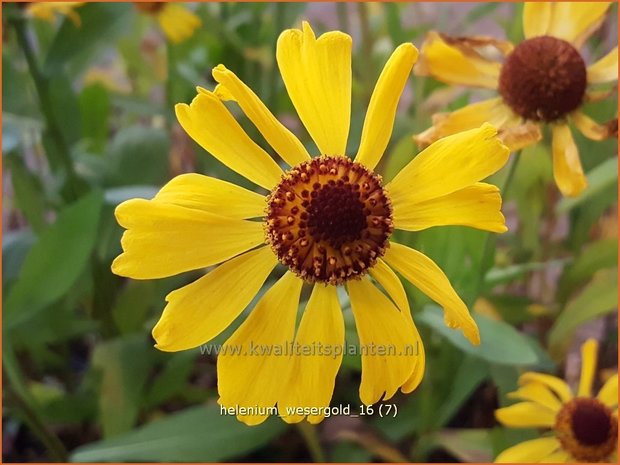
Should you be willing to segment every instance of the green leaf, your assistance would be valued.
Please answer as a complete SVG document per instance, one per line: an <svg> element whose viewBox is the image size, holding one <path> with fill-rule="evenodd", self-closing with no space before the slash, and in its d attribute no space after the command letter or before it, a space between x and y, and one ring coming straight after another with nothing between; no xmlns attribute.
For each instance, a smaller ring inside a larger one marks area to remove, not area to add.
<svg viewBox="0 0 620 465"><path fill-rule="evenodd" d="M587 174L588 186L578 197L564 198L557 204L556 211L559 214L563 214L576 207L582 205L587 205L593 196L618 182L618 157L613 157L606 160Z"/></svg>
<svg viewBox="0 0 620 465"><path fill-rule="evenodd" d="M111 106L109 93L103 85L97 83L88 86L80 93L79 100L80 113L82 124L83 136L88 139L90 143L88 148L97 153L102 153L106 144L109 130L109 118Z"/></svg>
<svg viewBox="0 0 620 465"><path fill-rule="evenodd" d="M152 382L145 398L145 403L149 408L154 408L178 394L182 393L186 387L188 379L193 369L197 354L193 351L183 351L172 354L166 354L166 362L159 376Z"/></svg>
<svg viewBox="0 0 620 465"><path fill-rule="evenodd" d="M43 308L65 295L80 276L88 262L95 242L99 220L99 214L102 204L102 195L98 192L93 192L61 211L55 223L46 230L29 252L25 260L19 277L5 301L5 325L10 326L31 317Z"/></svg>
<svg viewBox="0 0 620 465"><path fill-rule="evenodd" d="M104 437L115 436L128 431L133 427L137 419L140 402L151 366L154 348L147 344L144 336L140 334L130 337L126 337L98 345L93 356L93 368L101 370L102 374L99 402L100 416Z"/></svg>
<svg viewBox="0 0 620 465"><path fill-rule="evenodd" d="M492 461L493 457L493 453L491 440L488 429L448 429L439 433L437 440L444 448L462 462L469 463L473 462L483 463Z"/></svg>
<svg viewBox="0 0 620 465"><path fill-rule="evenodd" d="M441 309L433 305L429 305L426 309L417 316L416 320L422 322L431 327L444 337L451 343L463 351L492 363L507 365L532 365L538 362L537 355L523 335L511 326L501 321L495 321L481 315L473 315L480 332L481 343L477 346L472 345L462 334L462 332L448 328L444 323Z"/></svg>
<svg viewBox="0 0 620 465"><path fill-rule="evenodd" d="M82 70L92 61L101 55L96 52L101 48L107 46L126 29L132 17L131 12L132 4L124 3L88 3L76 10L81 20L81 25L77 26L71 21L65 20L59 29L49 49L45 63L45 70L49 73L58 73L65 65L70 65L70 74L77 74Z"/></svg>
<svg viewBox="0 0 620 465"><path fill-rule="evenodd" d="M579 295L569 302L556 320L549 333L548 339L551 352L557 356L570 341L573 333L577 327L588 321L605 314L615 312L618 304L618 270L615 268L602 270L596 273L588 284Z"/></svg>
<svg viewBox="0 0 620 465"><path fill-rule="evenodd" d="M30 229L25 228L17 231L9 231L4 233L2 239L2 279L3 293L5 296L8 289L5 286L17 279L24 261L30 249L35 242L36 238Z"/></svg>
<svg viewBox="0 0 620 465"><path fill-rule="evenodd" d="M563 266L568 260L564 259L558 259L545 262L531 262L512 265L500 268L496 267L489 270L486 274L484 280L485 287L490 289L501 284L506 284L522 277L532 271L542 270L551 267Z"/></svg>
<svg viewBox="0 0 620 465"><path fill-rule="evenodd" d="M166 132L162 129L134 126L122 130L118 133L110 145L107 154L110 161L110 169L108 173L108 185L113 186L140 185L161 185L169 178L169 169L168 160L170 148L170 141Z"/></svg>
<svg viewBox="0 0 620 465"><path fill-rule="evenodd" d="M112 188L106 189L104 196L106 204L116 206L125 201L134 198L152 199L160 189L160 187L152 186L148 186L132 186Z"/></svg>
<svg viewBox="0 0 620 465"><path fill-rule="evenodd" d="M127 285L119 294L112 310L112 317L120 333L128 333L136 331L142 328L148 311L152 304L155 290L155 284L151 281L131 281Z"/></svg>
<svg viewBox="0 0 620 465"><path fill-rule="evenodd" d="M15 156L6 156L7 164L10 170L12 183L15 195L16 204L26 218L33 231L40 234L46 227L45 217L44 219L46 202L43 187L39 178L28 170L21 157Z"/></svg>
<svg viewBox="0 0 620 465"><path fill-rule="evenodd" d="M131 432L115 438L86 445L78 448L70 458L75 462L120 462L129 461L138 462L142 461L173 462L215 462L241 457L269 442L286 429L285 423L278 419L273 418L258 426L249 427L230 416L221 415L219 405L208 405L189 408L148 424Z"/></svg>

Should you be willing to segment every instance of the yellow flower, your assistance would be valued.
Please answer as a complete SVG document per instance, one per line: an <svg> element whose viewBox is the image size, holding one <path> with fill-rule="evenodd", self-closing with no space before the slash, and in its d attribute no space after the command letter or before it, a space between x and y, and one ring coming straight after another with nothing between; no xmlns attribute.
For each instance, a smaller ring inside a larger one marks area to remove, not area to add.
<svg viewBox="0 0 620 465"><path fill-rule="evenodd" d="M498 188L480 181L504 166L510 154L489 125L446 138L423 151L385 186L374 170L389 143L398 102L419 53L410 42L399 46L386 63L371 97L355 161L346 156L351 104L351 37L336 30L317 37L305 21L302 28L283 31L277 42L277 60L286 89L303 123L318 147L320 155L312 159L304 146L233 72L220 65L213 69L213 77L219 84L213 92L200 88L191 104L177 104L176 113L181 126L200 145L227 166L270 192L265 196L224 181L194 173L174 177L152 200L132 199L120 205L115 212L119 222L126 230L121 241L124 251L113 263L114 273L137 279L154 279L223 263L198 280L169 294L162 317L152 332L159 349L166 351L188 350L213 339L234 321L253 300L279 261L289 270L262 296L248 317L220 350L217 361L219 401L223 407L263 408L238 418L251 425L265 420L265 409L277 405L286 422L322 421L322 413L286 411L291 407L322 408L329 405L342 357L344 322L335 286L346 285L361 345L362 373L359 398L367 405L393 396L398 389L409 393L418 386L424 372L424 351L397 271L444 308L446 325L461 329L472 343L479 344L479 331L467 308L437 265L422 253L389 240L394 228L416 231L439 225L464 225L495 232L506 231ZM244 132L222 101L235 101L278 155L291 167L285 171ZM296 317L304 282L313 289L296 332ZM298 347L294 354L282 357L282 347ZM257 357L256 346L264 351Z"/></svg>
<svg viewBox="0 0 620 465"><path fill-rule="evenodd" d="M563 380L547 374L529 372L522 375L519 380L519 389L508 396L524 401L495 411L496 417L503 425L519 428L553 428L552 435L523 442L504 451L495 459L499 463L534 463L617 462L618 417L618 373L614 374L603 386L596 397L592 397L592 385L595 374L598 345L595 340L591 339L582 344L582 365L581 376L576 398L568 385Z"/></svg>
<svg viewBox="0 0 620 465"><path fill-rule="evenodd" d="M202 23L199 17L184 7L179 4L160 2L137 2L133 4L141 12L155 16L161 28L168 39L174 43L179 43L188 39L192 36L196 29L200 27Z"/></svg>
<svg viewBox="0 0 620 465"><path fill-rule="evenodd" d="M453 38L434 32L430 32L423 46L420 62L416 70L422 74L429 74L446 83L499 90L499 97L475 103L451 113L434 115L433 127L415 137L419 144L425 145L444 136L479 126L483 122L488 122L499 128L502 139L514 151L539 141L541 137L540 124L547 123L551 125L554 178L561 192L567 196L578 196L587 185L580 161L577 147L573 139L568 123L574 124L586 137L596 140L617 136L617 119L605 125L599 125L581 111L583 103L608 96L611 92L587 91L587 85L618 81L618 47L588 67L578 50L603 20L610 3L585 3L565 2L549 3L527 2L524 6L523 22L525 40L515 47L511 43L481 36ZM493 58L504 59L502 64Z"/></svg>
<svg viewBox="0 0 620 465"><path fill-rule="evenodd" d="M67 16L77 27L81 24L80 16L73 10L76 8L82 6L85 2L35 2L28 4L27 9L28 14L35 18L53 23L55 19L56 14Z"/></svg>

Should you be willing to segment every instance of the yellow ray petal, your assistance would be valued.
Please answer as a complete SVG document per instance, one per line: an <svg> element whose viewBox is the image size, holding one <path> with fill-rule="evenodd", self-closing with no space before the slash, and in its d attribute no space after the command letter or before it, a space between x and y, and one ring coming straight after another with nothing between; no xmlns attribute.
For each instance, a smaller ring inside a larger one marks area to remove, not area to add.
<svg viewBox="0 0 620 465"><path fill-rule="evenodd" d="M500 131L498 135L501 141L508 147L511 152L515 152L538 142L542 139L542 134L540 129L540 125L531 121L527 121L522 124L504 126Z"/></svg>
<svg viewBox="0 0 620 465"><path fill-rule="evenodd" d="M616 373L611 377L607 380L599 392L597 398L607 406L613 409L618 403L618 374Z"/></svg>
<svg viewBox="0 0 620 465"><path fill-rule="evenodd" d="M116 208L115 215L120 225L128 230L122 235L121 244L124 252L115 259L112 265L112 270L115 274L136 279L152 279L170 276L180 273L213 265L233 257L265 242L264 232L261 223L229 218L198 210L141 199L133 199L122 203Z"/></svg>
<svg viewBox="0 0 620 465"><path fill-rule="evenodd" d="M530 372L526 372L519 377L519 385L522 386L531 382L538 382L543 384L550 388L560 399L564 403L569 401L574 397L567 383L561 379L551 375L540 373Z"/></svg>
<svg viewBox="0 0 620 465"><path fill-rule="evenodd" d="M552 139L553 167L555 181L562 194L569 197L574 197L579 195L587 186L587 180L583 172L579 156L578 149L573 139L570 129L566 124L552 126L553 135Z"/></svg>
<svg viewBox="0 0 620 465"><path fill-rule="evenodd" d="M219 404L227 408L237 407L250 408L273 408L286 387L282 380L288 379L289 361L286 351L294 341L295 322L303 281L288 271L284 276L271 287L260 300L249 316L222 347L217 361ZM254 411L247 415L238 415L239 420L249 425L261 424L269 415Z"/></svg>
<svg viewBox="0 0 620 465"><path fill-rule="evenodd" d="M592 397L592 385L594 378L596 368L598 349L598 342L594 339L589 339L581 346L582 362L581 373L578 391L578 396L588 397Z"/></svg>
<svg viewBox="0 0 620 465"><path fill-rule="evenodd" d="M444 321L448 327L461 329L471 343L476 345L480 343L479 331L466 306L454 290L445 274L432 260L425 255L415 250L401 244L391 242L385 254L384 259L388 265L401 274L415 286L444 308Z"/></svg>
<svg viewBox="0 0 620 465"><path fill-rule="evenodd" d="M263 216L266 205L266 200L264 196L228 182L215 178L194 173L190 173L176 176L164 186L153 199L154 201L169 204L200 210L211 213L232 218L244 219Z"/></svg>
<svg viewBox="0 0 620 465"><path fill-rule="evenodd" d="M474 228L501 233L506 232L505 219L501 212L502 201L499 190L496 186L484 183L477 183L441 197L418 203L408 203L406 199L401 198L393 204L394 226L398 229L417 231L436 226L455 225L469 226Z"/></svg>
<svg viewBox="0 0 620 465"><path fill-rule="evenodd" d="M415 365L412 374L401 388L402 392L407 393L411 392L417 388L423 378L425 369L425 352L422 340L413 320L407 297L401 281L390 267L383 261L383 260L378 259L377 263L369 270L370 275L383 287L390 297L400 310L408 319L417 344L418 352L415 356Z"/></svg>
<svg viewBox="0 0 620 465"><path fill-rule="evenodd" d="M157 348L163 351L177 351L193 348L209 341L218 335L232 323L256 295L277 263L277 259L269 247L261 248L231 259L196 281L172 292L166 298L167 304L159 321L152 332Z"/></svg>
<svg viewBox="0 0 620 465"><path fill-rule="evenodd" d="M558 440L554 438L542 438L526 441L509 448L500 453L495 460L495 463L537 463L560 448L560 444Z"/></svg>
<svg viewBox="0 0 620 465"><path fill-rule="evenodd" d="M502 97L498 97L468 105L450 113L442 113L433 115L433 126L422 133L414 137L419 146L425 147L443 137L467 130L478 128L486 122L500 129L518 120L509 107L504 104Z"/></svg>
<svg viewBox="0 0 620 465"><path fill-rule="evenodd" d="M303 22L302 30L290 29L283 32L278 39L276 54L278 65L288 93L303 123L319 148L321 154L330 155L345 155L350 122L351 102L351 53L352 41L350 36L338 31L327 32L316 39L313 31L307 22Z"/></svg>
<svg viewBox="0 0 620 465"><path fill-rule="evenodd" d="M362 375L359 393L361 401L367 405L373 404L382 398L386 400L391 398L395 393L409 378L413 372L415 361L411 354L416 352L416 342L415 335L409 330L410 326L407 319L382 292L377 289L366 277L358 281L348 281L347 288L349 293L356 326L360 341L360 349L362 361Z"/></svg>
<svg viewBox="0 0 620 465"><path fill-rule="evenodd" d="M239 124L216 95L201 88L199 94L195 97L190 105L184 104L176 104L175 109L178 120L190 137L216 158L233 170L259 185L269 190L278 183L283 172L269 155L248 137Z"/></svg>
<svg viewBox="0 0 620 465"><path fill-rule="evenodd" d="M563 39L580 47L587 39L600 25L611 3L609 2L553 2L551 19L547 35Z"/></svg>
<svg viewBox="0 0 620 465"><path fill-rule="evenodd" d="M499 170L507 162L509 155L509 149L497 138L497 130L492 126L486 123L479 128L466 131L440 139L424 150L403 168L386 187L393 203L400 202L408 204L421 202L443 196L467 187L483 179Z"/></svg>
<svg viewBox="0 0 620 465"><path fill-rule="evenodd" d="M335 286L326 286L316 283L301 320L295 340L296 351L290 360L290 373L286 388L279 399L278 406L284 421L291 423L301 421L305 415L301 414L288 414L296 409L311 408L321 409L329 406L333 392L336 378L343 356L344 344L344 322ZM309 423L318 423L324 418L324 414L311 414L307 416Z"/></svg>
<svg viewBox="0 0 620 465"><path fill-rule="evenodd" d="M577 462L569 453L564 450L560 449L550 454L541 460L540 459L540 463L575 463Z"/></svg>
<svg viewBox="0 0 620 465"><path fill-rule="evenodd" d="M221 64L212 70L213 77L219 84L215 92L221 99L224 94L226 100L232 99L237 102L243 111L261 133L265 139L281 157L285 161L291 166L310 160L309 154L296 136L281 123L277 119L269 110L254 92L233 73Z"/></svg>
<svg viewBox="0 0 620 465"><path fill-rule="evenodd" d="M501 67L500 63L490 61L484 58L469 47L459 47L458 39L453 39L431 30L427 35L423 47L419 65L415 68L417 73L430 75L446 83L494 89L498 88L498 83Z"/></svg>
<svg viewBox="0 0 620 465"><path fill-rule="evenodd" d="M618 80L618 47L616 46L613 50L593 64L588 67L587 72L587 80L588 84L609 82Z"/></svg>
<svg viewBox="0 0 620 465"><path fill-rule="evenodd" d="M193 35L196 29L200 27L202 23L199 17L183 6L171 3L166 3L157 16L160 26L169 40L175 43L179 43L185 41Z"/></svg>
<svg viewBox="0 0 620 465"><path fill-rule="evenodd" d="M508 398L520 400L529 401L541 404L542 406L551 410L557 414L562 407L562 403L553 393L549 388L549 387L539 382L531 382L522 386L516 391L508 394Z"/></svg>
<svg viewBox="0 0 620 465"><path fill-rule="evenodd" d="M552 7L551 3L545 2L524 2L523 19L523 27L525 38L527 39L538 36L546 35L550 25L552 11Z"/></svg>
<svg viewBox="0 0 620 465"><path fill-rule="evenodd" d="M598 141L607 139L611 137L617 137L617 118L605 124L599 124L584 113L580 111L576 111L569 116L571 120L583 135L593 140L597 140Z"/></svg>
<svg viewBox="0 0 620 465"><path fill-rule="evenodd" d="M355 160L372 170L376 167L387 147L391 136L398 103L418 55L418 50L410 42L400 45L393 53L385 65L372 94L363 127L359 151Z"/></svg>
<svg viewBox="0 0 620 465"><path fill-rule="evenodd" d="M506 426L513 427L535 428L540 427L552 427L555 423L555 419L556 415L550 409L543 407L538 403L532 402L521 402L510 406L498 409L495 412L496 419Z"/></svg>

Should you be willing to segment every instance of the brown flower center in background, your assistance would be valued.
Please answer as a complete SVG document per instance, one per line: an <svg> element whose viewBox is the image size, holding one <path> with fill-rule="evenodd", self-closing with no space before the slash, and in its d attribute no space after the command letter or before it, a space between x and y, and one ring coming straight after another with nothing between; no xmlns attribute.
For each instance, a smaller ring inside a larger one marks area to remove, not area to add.
<svg viewBox="0 0 620 465"><path fill-rule="evenodd" d="M391 205L381 185L381 178L361 165L345 157L322 156L293 167L269 196L265 229L268 241L281 262L305 281L338 284L364 275L384 253L389 237L393 230Z"/></svg>
<svg viewBox="0 0 620 465"><path fill-rule="evenodd" d="M527 119L538 121L553 121L563 117L579 107L582 103L586 88L587 80L586 66L579 52L569 43L563 40L548 36L543 36L522 41L507 58L502 68L499 83L499 91L506 103L519 115Z"/></svg>
<svg viewBox="0 0 620 465"><path fill-rule="evenodd" d="M588 398L578 397L564 405L557 417L555 428L558 437L564 449L579 461L597 462L606 460L616 448L618 431L617 419L613 416L611 410L595 398Z"/></svg>
<svg viewBox="0 0 620 465"><path fill-rule="evenodd" d="M166 2L134 2L134 6L141 12L149 14L153 14L158 12L165 6Z"/></svg>

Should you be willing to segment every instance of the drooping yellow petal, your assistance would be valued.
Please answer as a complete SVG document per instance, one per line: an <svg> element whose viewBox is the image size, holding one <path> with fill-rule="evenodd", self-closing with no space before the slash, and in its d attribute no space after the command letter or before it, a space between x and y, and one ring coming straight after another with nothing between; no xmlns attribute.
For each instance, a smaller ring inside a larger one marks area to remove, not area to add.
<svg viewBox="0 0 620 465"><path fill-rule="evenodd" d="M200 27L202 23L199 17L185 7L174 3L165 3L157 17L160 26L169 40L175 43L179 43L185 41L193 35L196 29Z"/></svg>
<svg viewBox="0 0 620 465"><path fill-rule="evenodd" d="M284 276L271 287L260 300L249 316L220 349L217 362L219 404L226 408L266 409L274 407L286 386L283 380L287 379L289 367L289 358L286 352L294 341L295 322L303 281L288 271ZM239 420L249 425L261 424L269 415L267 411L249 410L246 415L237 415Z"/></svg>
<svg viewBox="0 0 620 465"><path fill-rule="evenodd" d="M255 183L269 190L278 183L283 172L271 157L253 141L248 136L216 95L200 88L199 92L190 105L184 104L176 104L175 109L178 120L184 129L195 141L216 158L233 170Z"/></svg>
<svg viewBox="0 0 620 465"><path fill-rule="evenodd" d="M541 460L540 459L540 463L576 463L577 461L565 450L560 449L550 454ZM616 461L612 462L613 463Z"/></svg>
<svg viewBox="0 0 620 465"><path fill-rule="evenodd" d="M587 39L601 24L608 9L611 4L610 2L553 2L551 19L547 35L563 39L580 47Z"/></svg>
<svg viewBox="0 0 620 465"><path fill-rule="evenodd" d="M219 84L216 88L215 92L221 99L224 95L226 100L232 99L237 102L243 111L261 133L265 139L281 157L285 161L291 166L310 160L309 154L296 136L281 123L277 119L269 110L254 92L233 73L224 66L220 64L212 70L213 77Z"/></svg>
<svg viewBox="0 0 620 465"><path fill-rule="evenodd" d="M506 426L513 427L535 428L552 427L555 423L555 413L549 409L542 406L538 403L532 402L521 402L510 406L498 409L495 412L496 419Z"/></svg>
<svg viewBox="0 0 620 465"><path fill-rule="evenodd" d="M407 393L411 392L417 388L423 378L425 369L425 352L422 340L413 320L406 293L401 281L391 268L383 261L383 260L378 259L376 264L369 270L370 275L381 285L400 310L408 319L418 348L415 358L415 365L412 374L401 388L402 392Z"/></svg>
<svg viewBox="0 0 620 465"><path fill-rule="evenodd" d="M562 406L561 402L546 385L538 382L531 382L522 386L516 391L508 394L509 398L519 400L530 401L541 404L542 406L551 410L557 414Z"/></svg>
<svg viewBox="0 0 620 465"><path fill-rule="evenodd" d="M593 140L597 140L598 141L608 139L608 138L617 136L617 120L613 120L606 124L600 125L584 113L578 110L570 115L571 120L583 135Z"/></svg>
<svg viewBox="0 0 620 465"><path fill-rule="evenodd" d="M163 351L177 351L193 348L209 341L218 335L232 323L256 295L277 263L277 259L269 247L262 247L229 260L196 281L172 292L166 298L167 304L159 321L155 326L152 332L157 348Z"/></svg>
<svg viewBox="0 0 620 465"><path fill-rule="evenodd" d="M569 197L574 197L579 195L587 186L587 180L583 172L579 156L578 149L573 139L570 128L566 124L552 125L552 135L553 168L555 181L562 194Z"/></svg>
<svg viewBox="0 0 620 465"><path fill-rule="evenodd" d="M366 278L359 280L351 280L347 284L359 339L362 362L362 375L359 393L361 401L367 405L373 404L382 399L389 400L396 392L411 376L415 366L415 358L411 356L417 352L415 335L410 331L410 325L406 316L380 291Z"/></svg>
<svg viewBox="0 0 620 465"><path fill-rule="evenodd" d="M124 252L115 259L112 265L112 270L115 274L136 279L153 279L170 276L187 271L207 267L224 261L265 242L263 228L261 223L225 217L193 209L141 199L133 199L122 203L116 209L115 213L118 223L128 230L122 235L121 244Z"/></svg>
<svg viewBox="0 0 620 465"><path fill-rule="evenodd" d="M496 186L484 183L477 183L441 197L418 203L408 203L406 199L401 198L393 204L394 226L398 229L417 231L436 226L455 225L469 226L474 228L501 233L506 232L505 219L501 212L502 199L499 190Z"/></svg>
<svg viewBox="0 0 620 465"><path fill-rule="evenodd" d="M599 392L597 398L607 406L610 408L616 407L618 403L618 374L616 373L609 378L605 383Z"/></svg>
<svg viewBox="0 0 620 465"><path fill-rule="evenodd" d="M393 203L413 204L444 196L465 188L483 179L499 170L507 162L509 155L509 149L497 138L497 130L492 126L486 123L479 128L466 131L438 140L419 154L400 171L386 187Z"/></svg>
<svg viewBox="0 0 620 465"><path fill-rule="evenodd" d="M616 46L613 50L593 64L588 67L587 72L587 80L588 84L609 82L618 80L618 47Z"/></svg>
<svg viewBox="0 0 620 465"><path fill-rule="evenodd" d="M505 126L499 132L498 136L503 143L508 147L511 152L515 152L538 142L542 139L542 135L539 124L531 121L525 121L524 123L515 125Z"/></svg>
<svg viewBox="0 0 620 465"><path fill-rule="evenodd" d="M290 362L290 372L285 389L278 402L278 407L284 421L292 423L301 421L304 417L303 409L322 409L329 406L333 392L336 378L343 356L344 344L344 322L335 286L326 286L322 284L315 284L300 323L295 340L295 350ZM324 418L323 414L311 414L307 416L309 423L318 423Z"/></svg>
<svg viewBox="0 0 620 465"><path fill-rule="evenodd" d="M560 442L554 437L542 438L526 441L509 448L500 453L495 460L495 463L537 463L560 448Z"/></svg>
<svg viewBox="0 0 620 465"><path fill-rule="evenodd" d="M387 147L391 136L398 103L418 55L418 50L410 43L400 44L393 53L385 65L383 69L372 94L363 127L359 151L355 160L372 170L376 167Z"/></svg>
<svg viewBox="0 0 620 465"><path fill-rule="evenodd" d="M350 36L338 31L327 32L316 39L313 31L307 22L303 22L302 30L294 29L285 30L278 39L276 55L279 68L288 93L304 125L317 145L322 155L345 155L350 122L351 102L351 53L352 41Z"/></svg>
<svg viewBox="0 0 620 465"><path fill-rule="evenodd" d="M157 194L153 201L190 208L232 218L244 219L263 216L266 205L266 200L264 196L246 189L235 184L211 177L194 173L190 173L177 176L167 183Z"/></svg>
<svg viewBox="0 0 620 465"><path fill-rule="evenodd" d="M500 129L518 119L509 107L503 103L503 99L499 97L467 105L451 113L440 113L433 116L433 126L425 131L414 137L419 146L425 147L443 137L479 127L486 122Z"/></svg>
<svg viewBox="0 0 620 465"><path fill-rule="evenodd" d="M596 368L598 349L598 342L594 339L588 339L581 347L582 360L581 373L578 391L578 396L587 397L592 397L592 386Z"/></svg>
<svg viewBox="0 0 620 465"><path fill-rule="evenodd" d="M539 36L546 35L550 25L552 10L552 5L548 2L524 2L523 19L523 27L525 38L527 39Z"/></svg>
<svg viewBox="0 0 620 465"><path fill-rule="evenodd" d="M552 390L560 399L564 404L574 398L570 388L564 380L551 375L533 372L526 372L519 377L519 385L523 386L531 382L536 382L544 384Z"/></svg>
<svg viewBox="0 0 620 465"><path fill-rule="evenodd" d="M432 260L425 255L415 250L401 244L390 242L390 246L383 257L387 264L402 275L415 286L444 308L444 321L448 327L461 329L469 341L477 346L480 342L479 331L466 306L454 290L445 274Z"/></svg>
<svg viewBox="0 0 620 465"><path fill-rule="evenodd" d="M427 35L421 51L422 53L419 64L416 68L417 73L430 75L441 81L452 84L494 89L498 88L498 81L501 69L500 63L489 61L469 47L459 47L458 39L453 39L431 30Z"/></svg>

